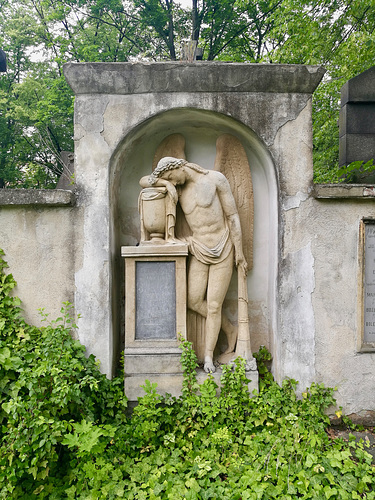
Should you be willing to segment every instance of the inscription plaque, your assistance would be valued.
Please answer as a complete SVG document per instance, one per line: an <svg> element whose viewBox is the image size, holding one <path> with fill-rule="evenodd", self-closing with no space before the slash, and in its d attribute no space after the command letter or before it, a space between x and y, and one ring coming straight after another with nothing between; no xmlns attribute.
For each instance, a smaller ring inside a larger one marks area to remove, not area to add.
<svg viewBox="0 0 375 500"><path fill-rule="evenodd" d="M366 223L365 226L364 257L365 261L364 272L364 327L364 334L363 339L364 343L375 343L375 224Z"/></svg>
<svg viewBox="0 0 375 500"><path fill-rule="evenodd" d="M174 261L165 261L161 262L155 261L138 261L136 264L136 307L135 336L135 340L162 339L176 339L176 270Z"/></svg>

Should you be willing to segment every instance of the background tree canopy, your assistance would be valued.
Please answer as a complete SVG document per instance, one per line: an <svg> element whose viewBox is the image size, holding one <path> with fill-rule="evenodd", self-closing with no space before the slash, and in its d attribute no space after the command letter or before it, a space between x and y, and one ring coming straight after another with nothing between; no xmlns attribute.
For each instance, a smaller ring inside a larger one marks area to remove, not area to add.
<svg viewBox="0 0 375 500"><path fill-rule="evenodd" d="M8 72L0 74L0 187L54 187L62 169L61 151L73 149L73 96L63 77L62 66L65 62L175 60L180 58L182 42L188 39L198 40L205 60L276 63L321 64L327 68L326 76L314 95L313 119L314 125L314 165L316 182L337 182L338 158L338 116L340 88L347 80L374 65L375 0L235 0L193 0L188 8L172 0L0 0L0 46L7 54Z"/></svg>

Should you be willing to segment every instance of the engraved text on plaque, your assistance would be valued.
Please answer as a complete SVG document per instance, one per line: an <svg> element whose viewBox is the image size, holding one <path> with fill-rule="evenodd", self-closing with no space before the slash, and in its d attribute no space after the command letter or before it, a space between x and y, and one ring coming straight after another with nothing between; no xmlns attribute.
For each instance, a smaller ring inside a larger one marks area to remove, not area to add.
<svg viewBox="0 0 375 500"><path fill-rule="evenodd" d="M135 337L138 340L155 339L175 339L177 334L176 329L176 291L175 262L136 262L136 316Z"/></svg>
<svg viewBox="0 0 375 500"><path fill-rule="evenodd" d="M365 226L365 242L364 247L365 265L364 288L364 343L375 343L375 224L366 223Z"/></svg>

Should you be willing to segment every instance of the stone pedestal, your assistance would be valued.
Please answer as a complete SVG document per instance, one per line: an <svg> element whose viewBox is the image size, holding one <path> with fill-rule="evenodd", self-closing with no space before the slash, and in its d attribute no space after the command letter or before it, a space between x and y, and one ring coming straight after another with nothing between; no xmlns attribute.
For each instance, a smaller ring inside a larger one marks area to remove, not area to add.
<svg viewBox="0 0 375 500"><path fill-rule="evenodd" d="M171 373L167 372L155 374L134 374L125 377L125 385L126 395L130 402L137 401L138 397L144 396L146 392L139 386L144 385L146 379L158 383L157 393L161 395L171 394L174 397L179 397L181 393L183 379L183 375L181 371L181 364L178 372ZM248 380L248 389L250 393L259 390L259 379L258 370L246 372L246 376ZM218 385L218 391L220 391L221 384L222 368L220 367L212 375L216 384ZM202 384L207 379L208 375L202 368L197 370L197 380L198 384ZM175 358L170 356L171 363L166 369L171 370L176 368ZM157 353L153 359L160 364L160 358ZM180 353L177 360L179 362ZM162 368L166 368L165 364Z"/></svg>
<svg viewBox="0 0 375 500"><path fill-rule="evenodd" d="M135 247L123 246L120 252L125 259L125 290L126 294L125 313L125 348L124 352L125 370L125 393L131 403L145 394L142 388L147 378L151 383L158 383L157 392L162 395L169 394L176 397L181 395L183 376L180 360L181 352L177 335L187 338L186 317L186 258L188 254L187 244L154 244L150 241ZM247 372L249 391L258 390L258 370ZM201 385L208 376L202 369L197 369L197 382ZM212 375L220 389L221 367Z"/></svg>
<svg viewBox="0 0 375 500"><path fill-rule="evenodd" d="M135 401L144 393L140 386L144 384L146 379L157 383L159 392L177 394L181 391L182 373L180 361L181 350L179 346L178 334L186 339L186 260L188 249L186 244L164 244L156 245L148 242L136 247L122 247L121 253L125 260L125 284L126 292L125 315L125 393L130 401Z"/></svg>

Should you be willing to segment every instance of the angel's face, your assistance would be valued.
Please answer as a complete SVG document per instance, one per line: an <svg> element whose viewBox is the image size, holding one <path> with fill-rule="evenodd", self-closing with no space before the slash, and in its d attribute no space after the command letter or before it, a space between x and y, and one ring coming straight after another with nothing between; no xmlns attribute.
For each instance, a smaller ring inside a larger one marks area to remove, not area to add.
<svg viewBox="0 0 375 500"><path fill-rule="evenodd" d="M180 168L170 170L164 173L162 177L163 179L167 180L176 186L177 185L183 185L186 181L186 175L185 171L183 167L178 167Z"/></svg>

